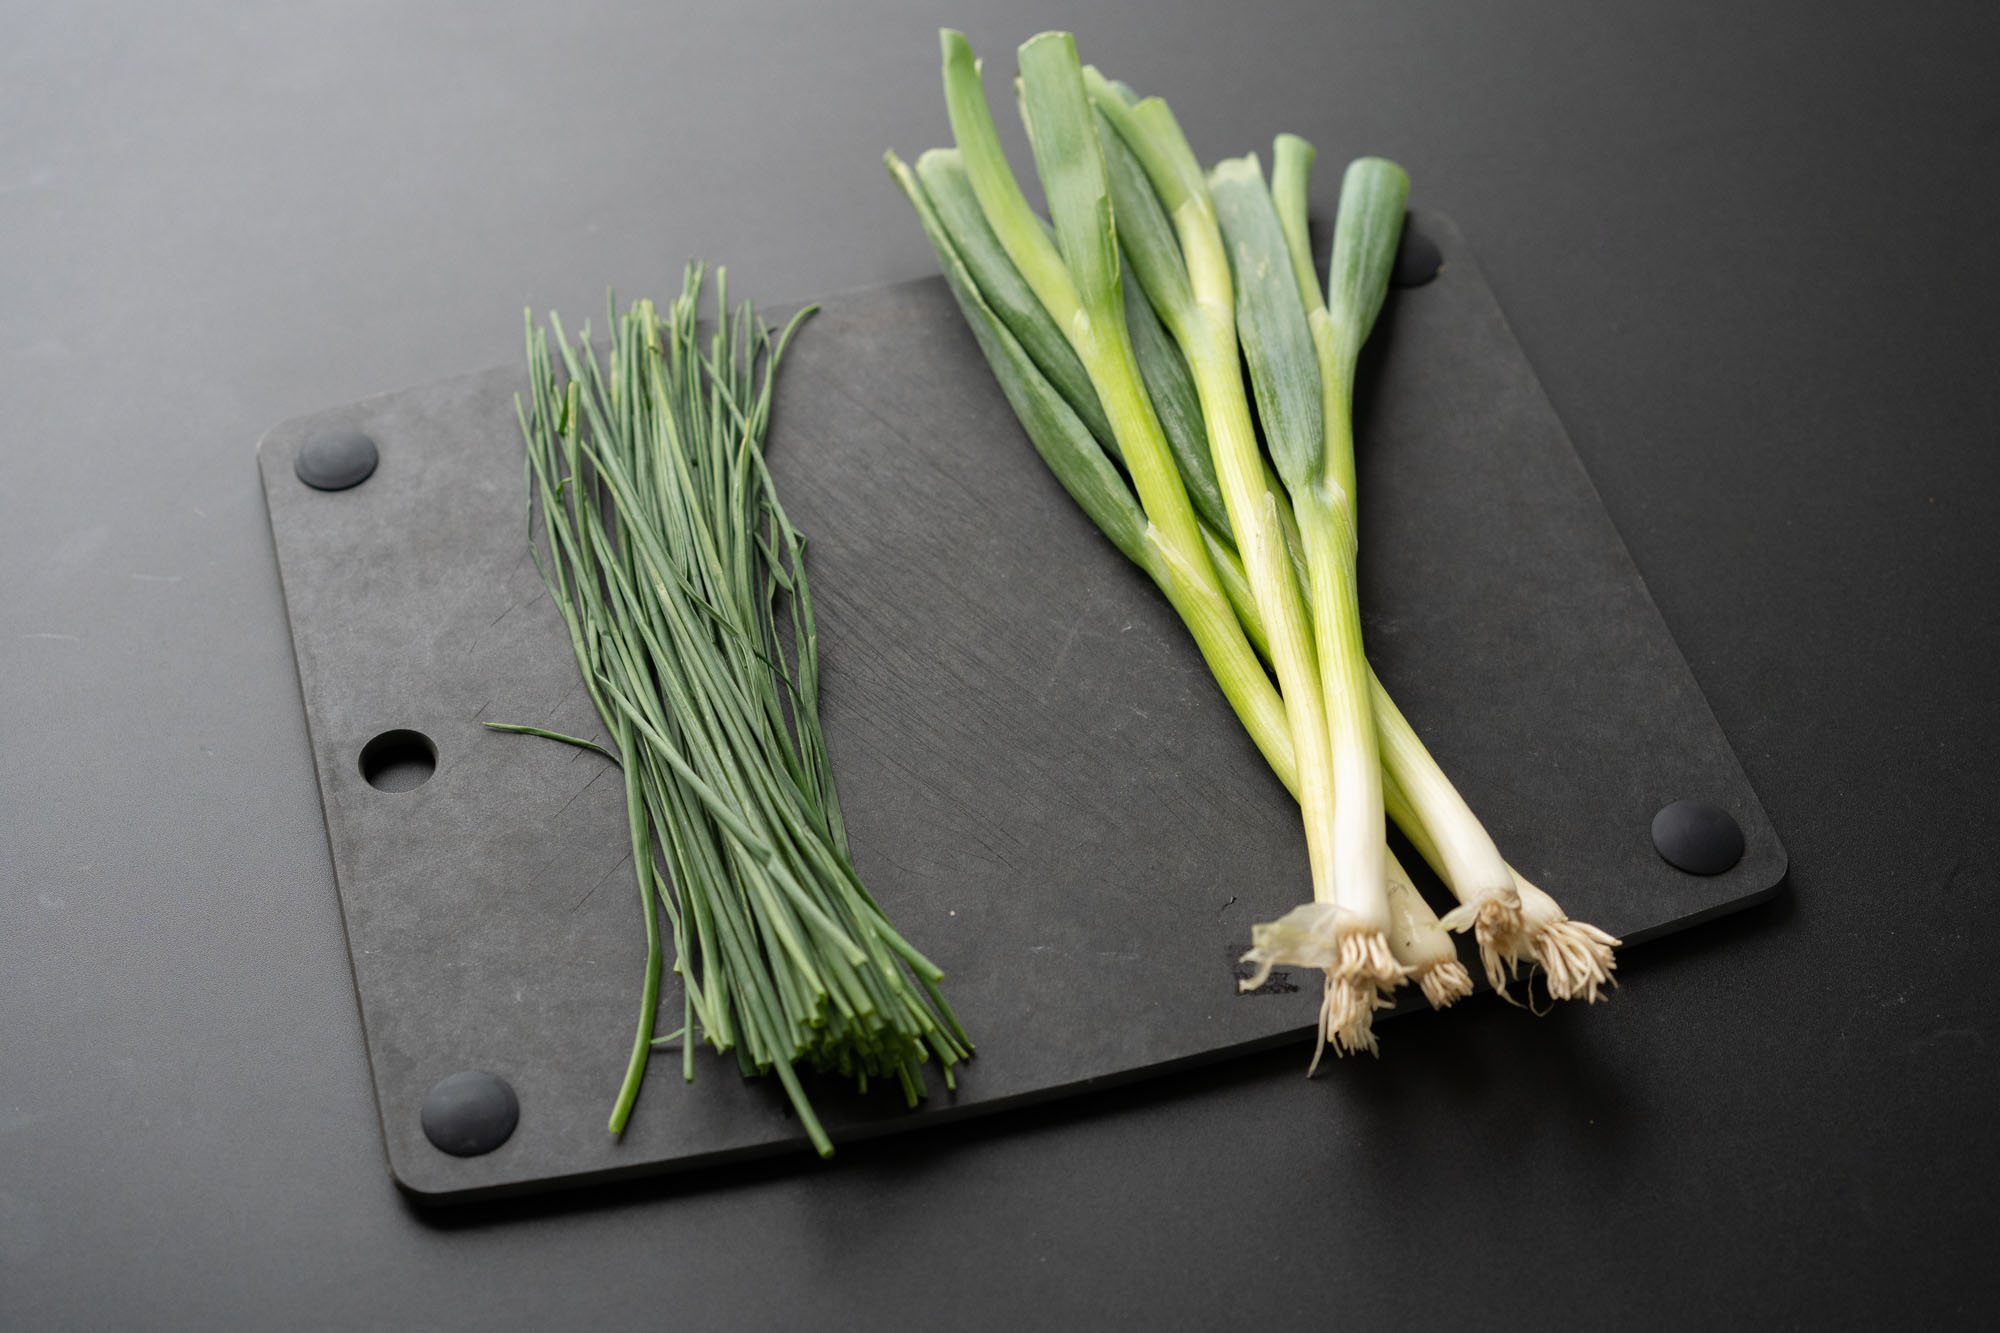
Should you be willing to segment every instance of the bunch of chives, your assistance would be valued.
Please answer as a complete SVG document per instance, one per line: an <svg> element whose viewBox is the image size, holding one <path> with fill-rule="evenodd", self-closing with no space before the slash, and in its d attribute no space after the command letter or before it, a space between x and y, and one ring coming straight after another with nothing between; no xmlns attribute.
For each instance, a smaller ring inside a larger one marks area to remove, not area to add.
<svg viewBox="0 0 2000 1333"><path fill-rule="evenodd" d="M817 644L801 536L780 507L763 454L777 365L805 310L775 339L747 303L730 313L718 270L716 328L704 347L697 330L704 271L692 264L664 319L650 300L608 312L611 345L600 360L587 325L573 342L553 314L546 330L526 320L531 400L519 405L537 564L561 612L585 683L612 740L609 748L532 727L498 726L602 750L623 770L633 858L649 949L638 1028L609 1129L623 1132L653 1049L680 1040L684 1078L693 1080L696 1037L734 1054L744 1075L775 1073L820 1154L833 1151L797 1074L796 1065L867 1081L894 1078L912 1105L925 1092L924 1064L935 1059L948 1086L971 1044L937 988L943 974L897 933L854 871L818 715ZM659 914L666 914L683 988L681 1031L654 1037L664 959Z"/></svg>
<svg viewBox="0 0 2000 1333"><path fill-rule="evenodd" d="M1402 224L1408 176L1384 159L1360 158L1345 177L1325 297L1321 296L1305 228L1311 146L1289 134L1278 139L1269 188L1254 157L1223 163L1205 177L1169 109L1079 64L1070 35L1046 32L1021 47L1020 102L1052 217L1046 224L1029 208L1000 150L969 43L943 32L945 94L958 147L923 153L913 170L889 153L888 169L916 208L959 306L1036 449L1098 527L1162 588L1189 627L1240 721L1303 809L1314 900L1253 932L1254 988L1275 964L1318 967L1327 974L1319 1037L1338 1051L1375 1050L1371 1016L1407 978L1440 1008L1471 990L1446 928L1474 930L1489 979L1502 994L1524 961L1541 967L1552 997L1596 999L1613 966L1611 937L1565 917L1552 899L1514 873L1370 670L1363 651L1355 582L1358 536L1352 436L1354 364L1383 304ZM1396 822L1461 903L1440 922L1385 844L1385 815ZM1228 605L1234 626L1216 623L1215 604Z"/></svg>

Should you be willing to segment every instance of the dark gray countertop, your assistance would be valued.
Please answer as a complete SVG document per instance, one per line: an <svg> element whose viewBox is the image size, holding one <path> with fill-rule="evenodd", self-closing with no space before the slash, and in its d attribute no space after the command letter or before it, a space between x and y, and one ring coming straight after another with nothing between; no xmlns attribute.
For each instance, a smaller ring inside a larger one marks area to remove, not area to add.
<svg viewBox="0 0 2000 1333"><path fill-rule="evenodd" d="M1374 150L1410 166L1417 203L1456 218L1791 855L1791 891L1774 904L1629 953L1612 1003L1533 1021L1487 1000L1394 1025L1383 1059L1301 1077L1302 1050L802 1160L431 1218L406 1205L387 1177L253 449L267 426L314 409L511 360L523 304L591 312L604 291L666 292L689 254L729 263L745 293L776 302L931 273L934 261L877 159L945 140L932 11L916 6L10 5L0 51L0 837L0 1326L554 1327L619 1316L678 1326L1212 1326L1301 1316L1400 1326L1981 1326L1999 1312L1996 1004L1983 981L1997 937L2000 544L1990 519L2000 427L1999 10L1937 3L1886 19L1867 7L1573 4L963 7L951 15L999 71L1036 28L1074 27L1087 57L1170 99L1205 158L1304 132L1330 162Z"/></svg>

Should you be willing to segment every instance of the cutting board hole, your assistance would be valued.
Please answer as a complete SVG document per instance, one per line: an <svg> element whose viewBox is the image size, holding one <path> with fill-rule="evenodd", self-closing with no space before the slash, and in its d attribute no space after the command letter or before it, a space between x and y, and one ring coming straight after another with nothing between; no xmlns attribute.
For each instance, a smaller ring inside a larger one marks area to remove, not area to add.
<svg viewBox="0 0 2000 1333"><path fill-rule="evenodd" d="M407 729L395 729L377 735L364 746L360 755L360 769L363 777L373 787L381 791L398 792L412 790L430 779L437 767L437 750L431 739L419 732Z"/></svg>

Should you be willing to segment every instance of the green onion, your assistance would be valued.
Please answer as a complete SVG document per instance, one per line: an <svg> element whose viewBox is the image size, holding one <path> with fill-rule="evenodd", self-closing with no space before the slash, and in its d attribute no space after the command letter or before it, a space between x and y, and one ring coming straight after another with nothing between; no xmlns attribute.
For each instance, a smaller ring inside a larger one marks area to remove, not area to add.
<svg viewBox="0 0 2000 1333"><path fill-rule="evenodd" d="M1085 72L1095 105L1138 158L1174 225L1193 300L1186 310L1162 309L1195 371L1210 439L1244 564L1292 723L1316 901L1340 908L1312 917L1329 935L1306 950L1315 959L1328 958L1322 1037L1343 1051L1373 1049L1372 1015L1406 976L1388 944L1389 913L1382 810L1353 579L1351 508L1324 494L1318 372L1295 290L1261 255L1248 255L1242 235L1225 245L1224 226L1247 227L1240 168L1220 167L1214 197L1168 107L1156 97L1131 104L1093 69ZM1239 336L1256 387L1264 437L1303 537L1313 608L1307 612L1279 516L1285 506L1259 456L1238 359ZM1272 219L1267 229L1284 266L1282 235Z"/></svg>
<svg viewBox="0 0 2000 1333"><path fill-rule="evenodd" d="M1236 278L1240 337L1255 388L1261 425L1294 499L1309 517L1301 524L1322 679L1336 746L1338 810L1354 847L1381 849L1384 820L1382 782L1369 671L1362 648L1355 578L1357 550L1351 436L1330 428L1336 419L1321 400L1326 369L1293 280L1293 255L1254 156L1221 162L1208 179ZM1435 1007L1444 1007L1470 991L1470 979L1442 927L1397 859L1384 849L1376 853L1385 881L1384 910L1389 951ZM1290 961L1281 933L1258 939L1252 960ZM1341 918L1323 914L1300 921L1328 936L1340 934ZM1377 874L1375 863L1362 861L1362 874ZM1364 1010L1357 1037L1368 1042ZM1377 261L1385 271L1393 249Z"/></svg>
<svg viewBox="0 0 2000 1333"><path fill-rule="evenodd" d="M657 912L667 914L683 989L681 1030L734 1055L743 1074L776 1074L819 1153L833 1151L795 1067L869 1080L894 1078L912 1105L925 1091L924 1065L935 1060L947 1085L972 1046L937 988L943 974L895 931L854 870L818 714L818 649L801 535L784 515L762 456L777 365L805 310L775 340L746 304L731 314L718 270L716 328L705 349L696 334L704 272L692 265L666 319L646 300L611 318L611 344L600 360L587 327L573 343L553 315L546 330L527 320L531 399L518 407L527 453L532 549L567 627L575 657L612 742L605 746L532 728L499 726L590 747L614 756L624 773L633 857L649 948L637 1032L609 1122L613 1134L625 1129L653 1047L664 952ZM683 1077L693 1079L695 1040L682 1039Z"/></svg>
<svg viewBox="0 0 2000 1333"><path fill-rule="evenodd" d="M961 309L1036 448L1095 523L1164 590L1189 625L1238 716L1287 789L1302 799L1316 900L1253 930L1253 989L1279 960L1328 972L1319 1036L1338 1051L1375 1050L1370 1018L1406 976L1439 1008L1472 988L1444 926L1475 928L1488 975L1502 994L1523 960L1545 970L1551 995L1596 999L1611 970L1610 936L1564 918L1552 900L1510 870L1364 659L1355 596L1356 531L1351 402L1355 361L1384 301L1409 185L1398 166L1367 158L1351 170L1336 233L1330 298L1321 300L1304 224L1311 146L1291 135L1278 140L1269 192L1253 157L1222 164L1205 180L1167 106L1082 68L1097 151L1077 106L1075 45L1066 34L1043 34L1022 47L1018 92L1054 225L1034 216L1000 153L969 45L945 32L945 85L959 149L926 152L914 175L890 153L887 164L917 210ZM1462 903L1440 923L1383 841L1384 814L1397 822ZM1092 383L1080 392L1046 332L1059 329ZM1259 451L1237 360L1248 362L1267 458ZM1218 596L1238 621L1239 635L1220 634L1212 618ZM1026 288L1048 318L1024 318L1016 309ZM1189 507L1203 559L1190 558Z"/></svg>
<svg viewBox="0 0 2000 1333"><path fill-rule="evenodd" d="M1553 900L1520 877L1505 862L1491 838L1369 669L1366 677L1374 702L1386 788L1398 822L1461 904L1443 919L1448 928L1474 930L1488 979L1503 996L1520 960L1542 965L1551 997L1596 999L1610 977L1616 940L1594 927L1568 920ZM1352 391L1358 355L1382 308L1402 227L1409 180L1400 167L1377 157L1356 159L1344 175L1330 263L1327 301L1319 302L1310 254L1304 197L1315 150L1305 140L1286 134L1274 146L1280 217L1295 278L1308 310L1321 368L1328 433L1344 440L1345 483L1352 492Z"/></svg>
<svg viewBox="0 0 2000 1333"><path fill-rule="evenodd" d="M1357 535L1352 444L1322 387L1328 371L1301 301L1281 227L1255 157L1221 162L1208 177L1235 277L1240 336L1255 387L1265 438L1289 493L1304 541L1318 664L1336 768L1336 822L1342 913L1322 920L1332 939L1341 942L1342 967L1329 974L1329 986L1344 981L1351 993L1348 1026L1333 1035L1350 1050L1368 1042L1367 1023L1380 987L1394 984L1397 965L1386 936L1390 922L1380 768L1369 698L1356 583Z"/></svg>

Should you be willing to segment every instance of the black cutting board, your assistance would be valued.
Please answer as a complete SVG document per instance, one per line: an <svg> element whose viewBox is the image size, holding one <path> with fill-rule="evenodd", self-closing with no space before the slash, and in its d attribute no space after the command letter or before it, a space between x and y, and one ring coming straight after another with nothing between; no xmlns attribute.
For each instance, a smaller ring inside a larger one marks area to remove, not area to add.
<svg viewBox="0 0 2000 1333"><path fill-rule="evenodd" d="M836 1141L924 1125L1295 1039L1304 1062L1319 978L1295 972L1249 997L1235 992L1248 932L1310 893L1297 810L1257 757L1164 599L1098 535L1043 468L1006 406L939 278L829 297L797 338L782 375L769 451L784 502L808 537L824 669L823 719L859 868L897 926L947 972L946 991L979 1046L955 1093L939 1089L914 1113L890 1089L862 1099L829 1082L808 1084ZM634 1030L645 951L619 778L597 755L481 727L491 720L601 736L558 616L527 553L521 441L512 402L526 371L512 366L300 417L270 430L259 453L389 1163L400 1186L434 1200L552 1187L805 1147L776 1085L741 1080L731 1059L702 1049L691 1086L662 1053L622 1140L604 1128ZM1786 855L1460 236L1443 217L1417 217L1445 257L1436 280L1394 293L1363 370L1359 453L1365 634L1379 673L1516 866L1580 917L1635 942L1753 903L1782 884ZM434 1149L418 1123L426 1092L468 1068L498 1073L518 1094L519 1127L495 1152L461 1159ZM1748 852L1732 871L1706 878L1673 869L1649 840L1653 813L1682 797L1718 803L1744 827ZM380 467L351 490L314 491L293 474L302 443L335 429L364 431L379 445ZM362 748L395 729L419 732L436 748L435 772L414 789L384 792L363 779ZM662 1029L678 1024L679 990L668 976Z"/></svg>

